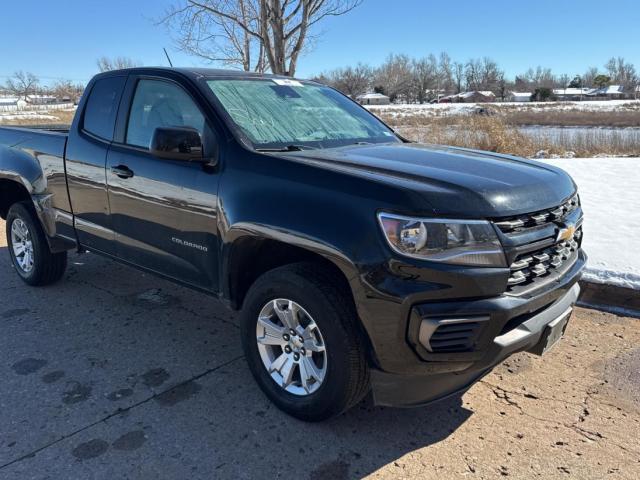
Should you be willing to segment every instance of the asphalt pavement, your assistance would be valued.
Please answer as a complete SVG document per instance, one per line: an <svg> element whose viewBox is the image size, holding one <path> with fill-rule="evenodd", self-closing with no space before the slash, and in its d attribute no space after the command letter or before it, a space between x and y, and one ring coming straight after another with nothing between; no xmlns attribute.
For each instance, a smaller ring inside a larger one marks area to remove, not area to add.
<svg viewBox="0 0 640 480"><path fill-rule="evenodd" d="M90 254L72 256L64 281L47 288L27 288L12 270L4 236L0 235L0 451L0 479L108 479L293 478L308 479L389 478L534 478L640 478L640 320L578 309L562 342L543 358L521 353L508 360L464 395L423 409L377 408L366 401L338 419L319 424L306 424L286 416L272 406L255 385L242 356L236 315L225 309L217 300Z"/></svg>

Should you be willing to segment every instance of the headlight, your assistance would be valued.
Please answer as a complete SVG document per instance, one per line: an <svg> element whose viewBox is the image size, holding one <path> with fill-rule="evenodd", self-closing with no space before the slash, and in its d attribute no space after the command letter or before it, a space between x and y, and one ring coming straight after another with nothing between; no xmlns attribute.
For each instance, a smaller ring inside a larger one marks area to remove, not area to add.
<svg viewBox="0 0 640 480"><path fill-rule="evenodd" d="M406 217L385 213L379 213L378 218L386 238L392 249L403 255L436 262L462 265L503 267L507 266L504 253L495 231L491 224L486 221L441 219L427 219Z"/></svg>

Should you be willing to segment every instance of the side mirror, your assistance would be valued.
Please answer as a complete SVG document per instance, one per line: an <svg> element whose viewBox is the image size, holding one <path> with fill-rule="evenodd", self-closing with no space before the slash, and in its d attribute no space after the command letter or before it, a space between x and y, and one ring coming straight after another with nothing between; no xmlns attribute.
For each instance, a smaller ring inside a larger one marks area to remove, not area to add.
<svg viewBox="0 0 640 480"><path fill-rule="evenodd" d="M159 158L175 160L201 162L205 162L203 144L201 136L197 129L190 127L158 127L154 131L150 144L150 153Z"/></svg>

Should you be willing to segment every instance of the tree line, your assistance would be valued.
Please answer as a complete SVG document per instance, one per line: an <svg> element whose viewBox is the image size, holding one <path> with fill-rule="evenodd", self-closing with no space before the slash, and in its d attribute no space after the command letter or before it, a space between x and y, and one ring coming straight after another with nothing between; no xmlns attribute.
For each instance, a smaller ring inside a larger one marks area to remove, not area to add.
<svg viewBox="0 0 640 480"><path fill-rule="evenodd" d="M553 89L592 87L602 87L614 84L623 86L625 92L633 92L640 83L640 78L634 65L621 57L613 57L600 68L591 66L583 74L573 75L554 73L551 69L540 66L531 68L511 79L507 77L496 61L488 57L472 59L465 62L454 61L448 54L443 52L438 55L430 54L421 58L412 58L404 54L391 54L380 66L376 67L361 63L329 71L313 77L317 81L331 86L354 98L368 92L375 92L387 95L392 102L425 103L445 94L455 94L467 91L492 91L498 98L505 99L511 91L529 92L544 96Z"/></svg>
<svg viewBox="0 0 640 480"><path fill-rule="evenodd" d="M59 100L66 99L73 101L77 101L84 91L85 84L81 82L75 82L65 79L56 80L52 85L43 85L40 78L36 75L30 72L16 71L6 82L4 86L0 86L0 93L7 94L18 98L25 99L29 96L34 95L43 95L52 96ZM142 64L127 57L119 57L111 58L103 56L96 60L96 65L99 72L127 68L131 68Z"/></svg>

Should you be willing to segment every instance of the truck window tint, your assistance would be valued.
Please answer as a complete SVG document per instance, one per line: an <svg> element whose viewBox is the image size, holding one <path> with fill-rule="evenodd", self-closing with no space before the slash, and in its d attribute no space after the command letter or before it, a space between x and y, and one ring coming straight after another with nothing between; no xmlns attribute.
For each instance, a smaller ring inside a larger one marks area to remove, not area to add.
<svg viewBox="0 0 640 480"><path fill-rule="evenodd" d="M154 131L157 127L192 127L197 129L202 135L205 121L203 115L189 95L180 87L168 82L152 80L141 80L137 86L130 112L126 137L126 143L131 145L148 148Z"/></svg>
<svg viewBox="0 0 640 480"><path fill-rule="evenodd" d="M116 76L97 80L94 85L88 98L84 114L83 129L101 138L111 141L113 136L118 106L122 92L126 79L124 76Z"/></svg>

